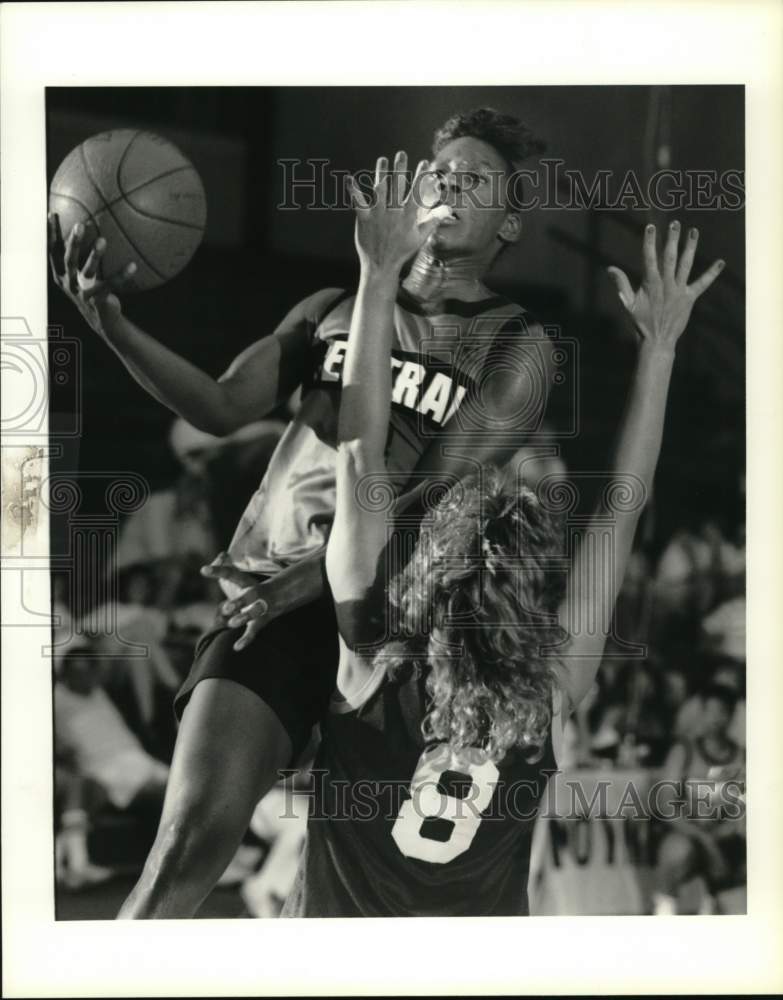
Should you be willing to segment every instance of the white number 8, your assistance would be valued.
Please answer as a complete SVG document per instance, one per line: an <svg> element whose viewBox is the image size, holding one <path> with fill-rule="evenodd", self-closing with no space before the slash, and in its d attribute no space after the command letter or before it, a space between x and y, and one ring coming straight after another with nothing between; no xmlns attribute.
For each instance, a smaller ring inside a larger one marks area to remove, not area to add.
<svg viewBox="0 0 783 1000"><path fill-rule="evenodd" d="M392 829L392 837L402 853L408 857L433 863L448 863L469 849L482 819L482 813L490 804L499 776L497 768L480 750L469 748L456 753L445 743L426 750L422 753L411 781L410 791L411 797L403 803ZM447 794L438 787L443 775L451 771L470 784L464 796L459 797ZM429 818L440 820L452 825L447 837L435 839L423 835L422 828Z"/></svg>

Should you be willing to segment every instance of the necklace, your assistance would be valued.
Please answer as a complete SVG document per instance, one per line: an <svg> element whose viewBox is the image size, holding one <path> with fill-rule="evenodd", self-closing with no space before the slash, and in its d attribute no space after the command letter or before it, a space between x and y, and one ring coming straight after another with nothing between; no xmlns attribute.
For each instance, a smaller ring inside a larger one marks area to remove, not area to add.
<svg viewBox="0 0 783 1000"><path fill-rule="evenodd" d="M407 293L422 301L431 301L449 297L471 300L477 300L489 294L477 276L481 264L474 259L467 258L448 260L436 257L427 249L422 249L414 260L409 273L403 284Z"/></svg>

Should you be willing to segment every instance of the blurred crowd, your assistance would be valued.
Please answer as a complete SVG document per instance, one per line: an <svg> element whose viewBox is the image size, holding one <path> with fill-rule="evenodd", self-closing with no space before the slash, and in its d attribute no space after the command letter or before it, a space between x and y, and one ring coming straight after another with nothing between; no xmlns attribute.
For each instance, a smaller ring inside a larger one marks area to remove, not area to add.
<svg viewBox="0 0 783 1000"><path fill-rule="evenodd" d="M169 438L181 472L172 487L152 494L145 506L125 520L118 540L115 588L107 608L75 608L73 581L67 572L53 572L56 844L56 874L59 887L72 892L115 876L139 871L154 838L176 735L171 699L189 669L196 640L212 624L220 591L198 571L226 546L248 498L256 486L285 425L286 412L278 419L263 421L225 439L212 438L177 420ZM744 765L745 725L745 546L741 525L734 531L707 520L678 532L652 557L642 541L633 558L618 601L615 622L597 684L567 727L564 767L611 771L643 767L678 781ZM259 804L246 838L221 882L238 885L250 916L275 916L284 901L304 832L307 800L280 786ZM726 885L741 885L744 879L744 842L735 822L725 837L717 824L686 824L662 831L655 861L653 912L677 912L680 889L695 877L703 879L708 901ZM529 456L524 465L527 485L548 474L566 474L560 459ZM519 454L508 468L520 468Z"/></svg>

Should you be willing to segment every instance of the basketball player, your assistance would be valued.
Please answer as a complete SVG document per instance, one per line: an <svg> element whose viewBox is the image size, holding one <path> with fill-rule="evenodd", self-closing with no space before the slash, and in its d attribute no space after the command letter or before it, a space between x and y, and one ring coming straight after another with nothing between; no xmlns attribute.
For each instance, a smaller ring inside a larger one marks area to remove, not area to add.
<svg viewBox="0 0 783 1000"><path fill-rule="evenodd" d="M678 265L679 223L671 223L659 271L654 225L644 232L644 282L635 293L623 271L609 269L640 337L638 357L613 471L636 492L636 501L616 508L614 546L603 559L607 513L596 515L576 555L568 587L555 567L564 554L554 517L530 489L505 489L501 478L486 471L457 485L422 523L421 537L410 561L397 576L387 557L388 513L369 501L374 483L388 476L385 447L390 410L389 356L393 346L396 274L415 239L415 207L409 194L403 210L387 207L390 188L402 202L405 179L398 173L378 180L373 204L354 188L361 275L346 353L339 418L336 511L325 560L339 628L340 654L337 689L324 722L306 843L293 891L284 908L285 916L389 916L524 915L532 829L540 795L555 764L564 723L593 685L639 517L657 465L675 348L696 299L720 273L720 260L692 285L687 284L697 244L697 232L691 229ZM566 637L557 657L547 654L561 635Z"/></svg>
<svg viewBox="0 0 783 1000"><path fill-rule="evenodd" d="M62 247L56 219L50 220L54 278L137 381L158 400L201 430L221 436L263 417L301 385L304 397L239 525L229 549L206 573L221 579L227 596L218 625L199 640L193 669L174 705L181 720L159 832L140 880L120 913L121 917L185 917L193 914L233 856L256 805L283 769L296 761L327 706L335 681L338 652L333 603L324 591L323 556L334 512L337 416L345 348L357 297L341 289L320 290L294 308L275 331L242 353L216 381L139 329L123 313L118 297L97 277L106 242L98 240L80 270L81 231L77 226ZM540 147L521 123L489 108L452 118L436 132L431 167L448 218L422 218L406 248L411 268L401 284L399 267L392 270L395 290L382 309L393 311L391 411L387 431L387 464L396 493L410 487L403 502L417 496L415 489L435 475L449 482L488 459L503 462L521 445L545 407L550 358L537 327L523 308L488 291L483 278L499 252L521 236L522 216L507 199L504 183L519 163ZM438 438L447 424L450 449L446 456ZM488 432L501 421L505 432L500 443ZM383 157L376 164L379 177L389 169Z"/></svg>

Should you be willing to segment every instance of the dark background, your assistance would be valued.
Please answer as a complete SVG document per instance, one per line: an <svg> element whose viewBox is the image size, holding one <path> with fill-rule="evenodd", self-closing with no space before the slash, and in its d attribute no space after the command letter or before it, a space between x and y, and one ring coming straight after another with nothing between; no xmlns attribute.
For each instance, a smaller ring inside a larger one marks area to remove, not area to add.
<svg viewBox="0 0 783 1000"><path fill-rule="evenodd" d="M598 170L611 169L617 181L630 169L643 181L656 167L656 150L666 144L674 169L744 170L744 91L742 87L610 87L430 88L48 88L47 93L47 171L49 181L66 153L92 134L118 127L146 127L173 140L198 168L207 192L208 222L205 240L186 270L162 288L124 299L125 312L142 328L213 375L219 375L239 351L271 330L293 304L319 287L354 284L357 272L349 210L277 210L283 197L280 158L325 158L334 169L371 169L377 156L403 147L414 160L429 154L432 130L454 111L487 105L518 115L547 143L546 156L564 159L566 168L583 171L589 181ZM701 239L695 274L718 256L728 261L724 275L696 308L691 326L679 349L656 492L652 545L659 546L677 527L715 517L733 534L743 519L740 479L744 468L744 212L714 209L670 212L540 209L526 213L523 239L501 261L488 284L531 309L544 324L561 324L564 336L579 340L579 436L563 440L563 452L570 469L604 468L621 410L633 356L632 336L620 321L620 307L604 269L609 262L623 267L632 278L639 274L640 232L647 221L700 226ZM81 434L64 440L63 456L52 465L66 471L142 474L155 490L172 482L179 470L166 441L172 416L137 386L118 360L89 330L61 293L50 282L49 321L82 344L80 365L62 387L52 380L51 433L72 422L73 410L81 405ZM548 418L557 429L572 421L568 392L554 390ZM85 504L100 504L106 484L86 487ZM54 557L59 542L56 522L52 542ZM73 393L78 378L81 403Z"/></svg>

